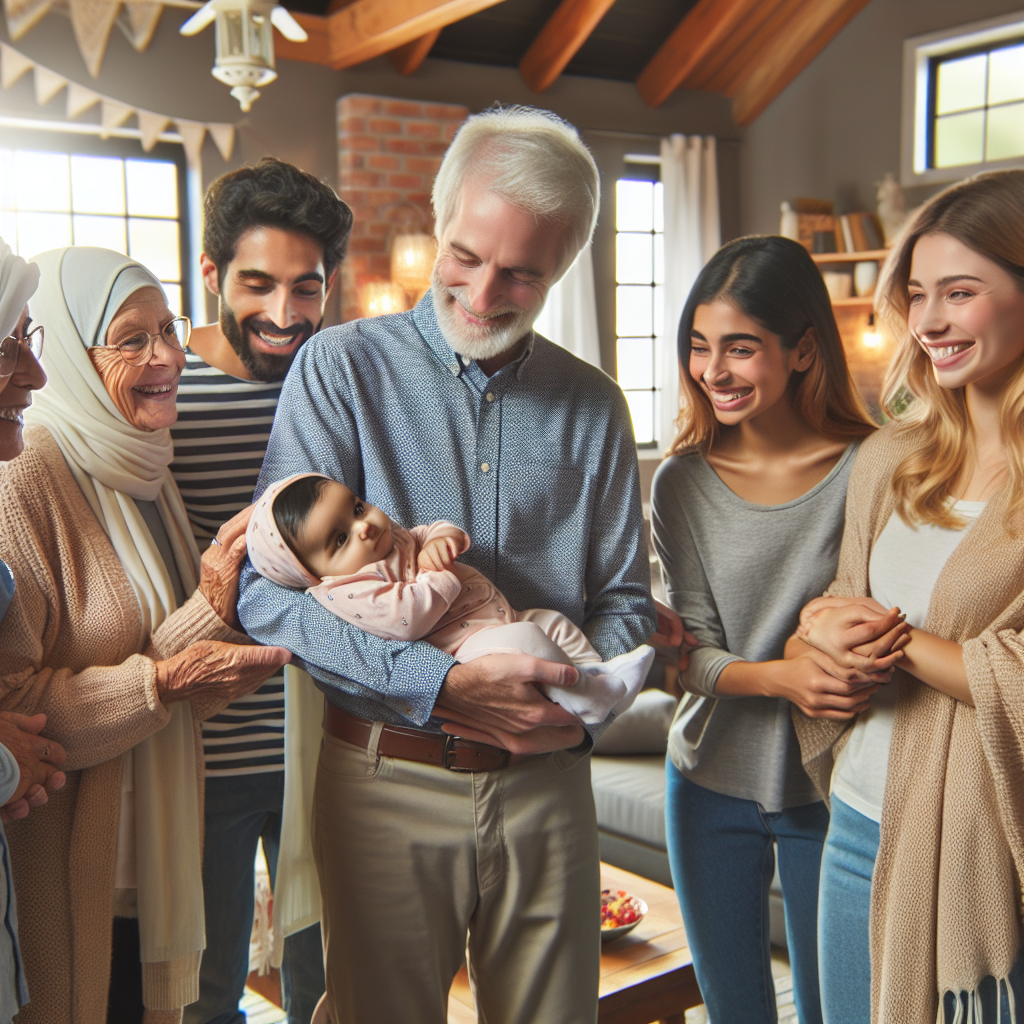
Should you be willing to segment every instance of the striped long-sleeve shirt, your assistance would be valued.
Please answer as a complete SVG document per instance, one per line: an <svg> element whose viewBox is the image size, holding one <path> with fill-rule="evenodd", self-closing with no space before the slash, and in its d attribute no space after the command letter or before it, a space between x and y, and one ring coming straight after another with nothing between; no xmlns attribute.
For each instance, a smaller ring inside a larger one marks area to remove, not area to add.
<svg viewBox="0 0 1024 1024"><path fill-rule="evenodd" d="M171 471L180 490L200 551L205 549L222 524L250 504L267 446L282 384L240 380L206 364L198 355L190 352L180 381L177 400L178 420L172 429L175 451ZM231 775L283 770L283 676L269 679L259 690L231 704L217 715L202 724L207 776Z"/></svg>
<svg viewBox="0 0 1024 1024"><path fill-rule="evenodd" d="M350 322L319 333L303 346L284 384L259 487L296 472L316 471L342 481L405 527L443 519L467 531L473 544L463 561L483 572L517 608L553 608L577 623L604 658L619 654L647 640L655 626L641 507L636 450L624 393L605 374L537 335L522 357L488 377L476 362L460 359L440 332L429 291L412 312ZM380 639L338 619L305 593L289 591L260 576L247 564L241 572L239 614L244 628L257 642L286 646L319 683L332 703L365 719L437 729L430 713L453 658L424 641L405 643Z"/></svg>

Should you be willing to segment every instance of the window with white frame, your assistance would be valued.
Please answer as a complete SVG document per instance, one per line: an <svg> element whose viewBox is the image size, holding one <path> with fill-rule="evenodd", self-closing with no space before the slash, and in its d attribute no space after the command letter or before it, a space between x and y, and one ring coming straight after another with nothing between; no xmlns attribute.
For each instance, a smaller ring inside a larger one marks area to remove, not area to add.
<svg viewBox="0 0 1024 1024"><path fill-rule="evenodd" d="M909 185L953 180L986 168L1024 166L1024 19L1019 14L906 41L904 56L904 112L902 181Z"/></svg>
<svg viewBox="0 0 1024 1024"><path fill-rule="evenodd" d="M182 168L177 161L75 152L56 152L27 148L0 148L0 234L17 253L28 259L43 251L69 245L99 246L121 252L145 265L162 281L170 307L176 314L185 311L185 265L182 250Z"/></svg>
<svg viewBox="0 0 1024 1024"><path fill-rule="evenodd" d="M637 445L641 447L656 446L659 390L657 348L663 329L664 240L663 207L663 187L661 182L621 179L616 182L616 244L615 263L616 285L616 340L617 380L625 395L631 412Z"/></svg>

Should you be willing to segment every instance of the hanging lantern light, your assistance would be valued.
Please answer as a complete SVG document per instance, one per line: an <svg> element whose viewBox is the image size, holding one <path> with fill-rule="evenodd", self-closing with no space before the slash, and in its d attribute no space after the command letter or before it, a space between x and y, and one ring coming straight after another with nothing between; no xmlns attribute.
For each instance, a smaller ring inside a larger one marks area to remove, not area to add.
<svg viewBox="0 0 1024 1024"><path fill-rule="evenodd" d="M402 233L394 236L391 249L391 279L402 286L409 294L414 305L420 300L431 285L431 276L437 252L437 244L434 236L424 233Z"/></svg>
<svg viewBox="0 0 1024 1024"><path fill-rule="evenodd" d="M360 306L364 317L373 317L393 313L404 312L410 308L406 291L398 282L379 280L367 282L359 290Z"/></svg>
<svg viewBox="0 0 1024 1024"><path fill-rule="evenodd" d="M308 38L307 34L287 10L270 0L210 0L181 26L180 33L186 36L196 35L211 23L215 22L216 57L212 73L218 80L231 87L231 94L239 101L242 111L247 113L260 94L259 89L277 79L274 54L273 27L277 28L287 40L304 43Z"/></svg>

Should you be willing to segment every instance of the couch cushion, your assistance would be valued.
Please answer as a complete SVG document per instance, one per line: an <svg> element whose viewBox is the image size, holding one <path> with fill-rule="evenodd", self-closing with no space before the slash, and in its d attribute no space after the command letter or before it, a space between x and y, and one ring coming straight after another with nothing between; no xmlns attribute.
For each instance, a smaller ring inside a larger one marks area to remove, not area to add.
<svg viewBox="0 0 1024 1024"><path fill-rule="evenodd" d="M603 830L619 834L663 850L666 846L664 811L665 789L665 759L663 755L613 756L593 755L592 760L592 783L599 827Z"/></svg>
<svg viewBox="0 0 1024 1024"><path fill-rule="evenodd" d="M666 753L668 735L677 704L676 699L662 690L651 688L642 691L631 706L614 720L597 740L594 749L594 754L662 754Z"/></svg>

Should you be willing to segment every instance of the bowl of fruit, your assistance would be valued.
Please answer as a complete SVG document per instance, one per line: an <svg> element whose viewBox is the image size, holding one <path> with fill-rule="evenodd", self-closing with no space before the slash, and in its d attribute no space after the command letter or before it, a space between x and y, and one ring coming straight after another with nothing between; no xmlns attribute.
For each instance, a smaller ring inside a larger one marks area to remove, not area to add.
<svg viewBox="0 0 1024 1024"><path fill-rule="evenodd" d="M648 911L648 906L643 900L620 889L620 890L603 890L601 894L601 941L611 941L624 935L636 927Z"/></svg>

